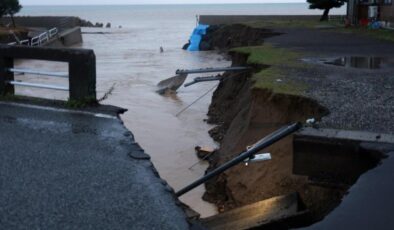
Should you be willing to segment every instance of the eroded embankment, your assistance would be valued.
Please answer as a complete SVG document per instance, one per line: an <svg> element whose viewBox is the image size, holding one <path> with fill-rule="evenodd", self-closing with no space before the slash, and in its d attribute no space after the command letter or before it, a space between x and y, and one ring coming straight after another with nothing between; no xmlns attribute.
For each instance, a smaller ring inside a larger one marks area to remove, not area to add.
<svg viewBox="0 0 394 230"><path fill-rule="evenodd" d="M316 101L301 94L283 93L267 88L255 86L255 80L253 76L263 68L272 68L267 65L253 66L254 71L239 73L226 73L213 96L211 105L209 109L209 122L217 125L210 133L213 138L221 144L220 149L210 159L210 170L231 159L263 137L280 127L296 121L306 122L305 120L312 117L318 119L328 114L327 110ZM300 225L306 225L322 219L326 215L336 207L337 207L348 190L357 180L359 176L368 170L376 166L376 162L358 164L355 160L355 168L350 175L342 175L342 179L348 183L338 185L334 183L322 186L317 185L306 176L293 175L293 137L289 136L265 150L272 154L272 160L248 165L239 165L206 183L207 191L204 196L205 200L215 203L222 212L230 209L277 196L298 192L302 201L309 211L309 217ZM233 66L248 66L248 54L237 52L232 52Z"/></svg>
<svg viewBox="0 0 394 230"><path fill-rule="evenodd" d="M242 24L236 24L232 25L212 26L207 29L207 33L202 39L200 46L200 50L214 50L212 49L220 50L243 46L250 46L261 45L265 38L275 36L281 34L273 31L269 29L253 28Z"/></svg>
<svg viewBox="0 0 394 230"><path fill-rule="evenodd" d="M229 160L263 137L279 127L294 121L304 121L312 116L318 118L327 113L326 109L313 100L301 96L293 95L277 94L268 89L254 88L251 71L246 73L227 74L214 94L209 111L209 122L219 125L210 132L213 138L221 143L221 148L210 161L212 168ZM216 203L222 211L276 196L303 190L307 179L292 175L292 137L288 137L267 149L271 153L273 158L270 162L253 164L248 166L240 165L228 171L206 185L208 190L203 199ZM233 54L234 65L242 65L246 63L247 55L243 54Z"/></svg>

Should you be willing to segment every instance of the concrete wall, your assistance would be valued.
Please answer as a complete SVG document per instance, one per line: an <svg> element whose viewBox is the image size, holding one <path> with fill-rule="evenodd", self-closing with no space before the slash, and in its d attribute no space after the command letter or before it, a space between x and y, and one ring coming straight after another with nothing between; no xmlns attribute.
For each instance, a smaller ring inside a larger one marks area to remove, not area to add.
<svg viewBox="0 0 394 230"><path fill-rule="evenodd" d="M57 37L46 44L46 46L51 47L68 47L74 45L79 44L83 42L83 39L81 29L80 27L74 27L76 28L68 29L61 31Z"/></svg>
<svg viewBox="0 0 394 230"><path fill-rule="evenodd" d="M319 15L264 15L200 15L199 19L201 24L215 25L224 24L244 23L247 22L267 20L319 20L321 16ZM331 16L334 17L344 17L342 16Z"/></svg>
<svg viewBox="0 0 394 230"><path fill-rule="evenodd" d="M51 28L55 27L60 28L71 28L76 27L80 25L80 19L76 17L63 17L49 16L45 16L35 17L27 16L25 17L15 17L15 23L20 26L27 27ZM9 17L5 17L0 20L1 23L5 25L12 23L11 19Z"/></svg>

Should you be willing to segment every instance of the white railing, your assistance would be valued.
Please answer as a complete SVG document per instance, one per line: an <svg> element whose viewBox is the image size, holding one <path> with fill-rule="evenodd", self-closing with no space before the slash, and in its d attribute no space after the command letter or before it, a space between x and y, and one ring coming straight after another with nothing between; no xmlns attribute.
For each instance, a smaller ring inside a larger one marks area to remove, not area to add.
<svg viewBox="0 0 394 230"><path fill-rule="evenodd" d="M53 28L49 30L42 33L37 36L33 37L30 41L28 39L16 42L8 43L8 45L16 45L35 46L40 46L44 44L50 40L51 39L58 35L58 30L57 28Z"/></svg>
<svg viewBox="0 0 394 230"><path fill-rule="evenodd" d="M58 30L55 26L55 28L53 28L48 31L49 35L50 39L51 38L58 34Z"/></svg>
<svg viewBox="0 0 394 230"><path fill-rule="evenodd" d="M31 39L30 46L39 46L40 45L40 41L38 36L36 37L34 37Z"/></svg>
<svg viewBox="0 0 394 230"><path fill-rule="evenodd" d="M56 72L46 71L42 71L30 69L20 68L8 68L7 71L14 74L29 74L41 76L48 76L64 78L69 78L69 77L68 73ZM16 86L31 87L38 88L51 89L56 90L69 91L69 87L56 85L52 85L37 83L26 82L19 80L12 80L7 82L10 84Z"/></svg>
<svg viewBox="0 0 394 230"><path fill-rule="evenodd" d="M20 45L24 45L29 46L30 41L28 39L20 41Z"/></svg>

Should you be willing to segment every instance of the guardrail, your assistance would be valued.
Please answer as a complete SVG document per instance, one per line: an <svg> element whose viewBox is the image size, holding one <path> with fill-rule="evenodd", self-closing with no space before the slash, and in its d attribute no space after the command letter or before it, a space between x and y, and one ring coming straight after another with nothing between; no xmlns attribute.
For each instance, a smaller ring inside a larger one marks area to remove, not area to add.
<svg viewBox="0 0 394 230"><path fill-rule="evenodd" d="M60 49L50 48L0 45L0 94L3 95L15 94L15 86L41 88L66 91L69 91L69 99L73 100L96 101L96 59L93 50L81 49L68 49L64 48ZM26 59L51 61L68 62L68 73L53 72L20 68L14 68L14 59ZM17 81L13 78L15 73L22 74L29 74L64 78L68 79L69 85L67 86L49 85L38 83L21 81Z"/></svg>
<svg viewBox="0 0 394 230"><path fill-rule="evenodd" d="M34 37L29 40L28 39L20 41L9 43L7 44L12 46L15 45L36 46L40 46L44 44L50 40L51 39L57 36L59 31L58 30L57 28L53 28L40 34Z"/></svg>

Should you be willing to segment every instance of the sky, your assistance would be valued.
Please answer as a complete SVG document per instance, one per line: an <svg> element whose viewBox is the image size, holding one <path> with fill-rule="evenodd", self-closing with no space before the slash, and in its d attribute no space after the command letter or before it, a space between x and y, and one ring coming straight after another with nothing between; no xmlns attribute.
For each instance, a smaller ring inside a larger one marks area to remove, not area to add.
<svg viewBox="0 0 394 230"><path fill-rule="evenodd" d="M225 3L276 3L299 2L307 2L304 0L81 0L55 0L57 1L51 0L19 0L20 4L25 5L93 5L104 4L108 5L121 4L200 4L213 3L211 4L218 3L218 4Z"/></svg>

